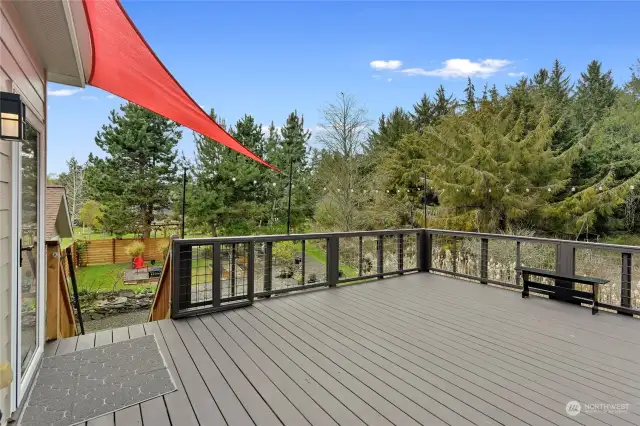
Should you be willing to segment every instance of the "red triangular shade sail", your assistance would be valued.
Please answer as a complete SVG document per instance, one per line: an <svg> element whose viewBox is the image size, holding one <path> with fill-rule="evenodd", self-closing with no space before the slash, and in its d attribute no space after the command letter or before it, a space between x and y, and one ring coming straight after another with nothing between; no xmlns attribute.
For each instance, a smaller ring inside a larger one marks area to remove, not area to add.
<svg viewBox="0 0 640 426"><path fill-rule="evenodd" d="M118 0L83 0L91 37L93 62L88 83L135 103L208 137L250 158L276 170L273 166L267 163L237 141L223 129L191 98L160 61L135 26Z"/></svg>

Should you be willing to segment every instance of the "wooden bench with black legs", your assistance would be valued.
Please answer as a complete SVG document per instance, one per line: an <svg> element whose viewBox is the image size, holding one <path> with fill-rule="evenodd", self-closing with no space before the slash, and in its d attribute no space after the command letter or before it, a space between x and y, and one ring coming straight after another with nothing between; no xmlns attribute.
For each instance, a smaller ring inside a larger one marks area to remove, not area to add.
<svg viewBox="0 0 640 426"><path fill-rule="evenodd" d="M551 297L561 295L564 297L569 296L579 301L592 302L592 314L598 313L598 301L599 285L603 284L607 284L609 280L598 278L574 275L568 275L546 270L525 267L521 267L515 269L522 274L523 286L522 295L523 299L529 297L529 289L535 289L537 292L548 295ZM583 284L592 286L592 293L575 289L545 284L531 280L531 276L554 279L569 283Z"/></svg>

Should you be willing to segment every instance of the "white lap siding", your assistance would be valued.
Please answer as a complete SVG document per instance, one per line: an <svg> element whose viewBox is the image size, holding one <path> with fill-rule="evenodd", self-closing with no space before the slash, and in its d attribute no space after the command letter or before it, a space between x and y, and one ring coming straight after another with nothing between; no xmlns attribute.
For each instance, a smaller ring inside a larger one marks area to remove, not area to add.
<svg viewBox="0 0 640 426"><path fill-rule="evenodd" d="M44 128L46 109L46 75L38 54L26 38L23 24L13 6L0 0L0 91L19 93L29 112L28 117L40 128ZM15 342L11 342L11 291L16 287L12 280L12 254L15 249L12 245L12 235L15 231L12 224L12 215L17 208L12 202L11 189L12 170L11 155L12 142L0 140L0 363L9 363L11 352L15 350ZM0 409L4 414L2 424L6 422L10 409L10 389L1 389L0 394ZM46 135L42 132L40 149L44 153ZM38 246L43 246L42 241Z"/></svg>

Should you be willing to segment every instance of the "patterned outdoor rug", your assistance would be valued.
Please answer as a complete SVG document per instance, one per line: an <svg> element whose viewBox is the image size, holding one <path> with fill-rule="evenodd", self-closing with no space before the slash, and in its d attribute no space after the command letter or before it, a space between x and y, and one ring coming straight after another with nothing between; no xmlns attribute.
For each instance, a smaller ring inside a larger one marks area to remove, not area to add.
<svg viewBox="0 0 640 426"><path fill-rule="evenodd" d="M49 425L69 426L85 422L94 418L123 409L176 390L175 384L156 342L154 334L142 337L58 356L44 358L19 424L23 426Z"/></svg>

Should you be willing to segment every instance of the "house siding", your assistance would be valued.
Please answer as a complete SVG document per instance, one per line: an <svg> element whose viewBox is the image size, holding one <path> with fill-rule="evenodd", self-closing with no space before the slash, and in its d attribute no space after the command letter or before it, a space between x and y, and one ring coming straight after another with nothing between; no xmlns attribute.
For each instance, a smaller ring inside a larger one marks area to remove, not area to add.
<svg viewBox="0 0 640 426"><path fill-rule="evenodd" d="M8 92L18 92L29 110L28 116L40 130L45 128L46 106L46 73L35 50L26 38L16 11L10 3L0 1L0 90ZM11 152L14 142L0 140L0 363L7 363L11 362L12 341L11 308L12 290L15 286L12 282L12 243L13 233L12 216L17 206L12 204L12 163ZM0 408L4 415L1 424L5 424L10 412L11 404L9 389L1 389L0 394ZM40 149L44 154L46 147L46 134L42 131Z"/></svg>

